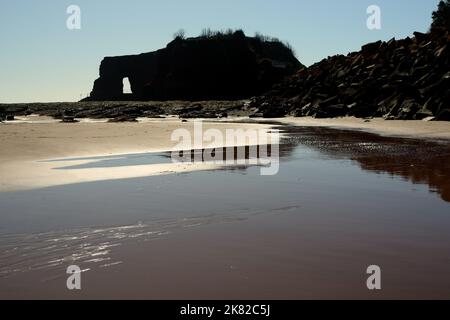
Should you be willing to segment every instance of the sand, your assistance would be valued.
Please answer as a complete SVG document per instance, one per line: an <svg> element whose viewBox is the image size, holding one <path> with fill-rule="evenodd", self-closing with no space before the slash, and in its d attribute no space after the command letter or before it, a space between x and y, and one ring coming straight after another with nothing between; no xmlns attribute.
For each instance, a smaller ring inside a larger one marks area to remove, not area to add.
<svg viewBox="0 0 450 320"><path fill-rule="evenodd" d="M378 118L367 120L352 117L348 117L329 119L317 119L310 117L302 117L300 118L289 117L281 119L273 119L288 124L303 126L317 126L365 131L387 136L398 137L404 137L429 139L450 140L450 122L438 121L406 120L385 120L381 118Z"/></svg>
<svg viewBox="0 0 450 320"><path fill-rule="evenodd" d="M429 175L430 190L445 182L445 176L427 164L422 170L414 163L382 152L373 161L367 159L377 174L368 174L369 166L355 167L358 160L350 154L342 157L353 161L329 161L327 157L298 154L299 160L287 175L280 175L278 180L267 180L255 175L236 174L216 184L221 175L188 175L169 184L162 184L163 177L110 189L104 183L89 189L83 187L53 192L38 192L34 196L2 193L5 232L15 224L28 228L41 224L52 231L26 238L23 234L6 235L13 245L14 253L4 251L5 267L48 265L54 258L73 257L81 248L98 247L90 255L106 252L108 267L82 262L91 269L83 274L82 292L73 292L65 289L67 259L54 269L36 269L0 279L0 298L115 299L302 299L320 298L333 299L403 299L410 298L443 299L449 297L448 272L448 205L422 184ZM182 123L178 120L149 120L144 123L94 123L60 124L49 118L39 121L1 124L0 181L3 191L24 189L71 183L205 169L210 165L196 166L166 164L69 170L54 170L58 167L89 161L39 162L47 159L158 151L171 149L170 132L182 126L192 131L192 123ZM306 118L277 120L301 125L334 127L373 131L381 134L445 139L449 132L447 123L407 122L373 120L369 123L356 119L319 120ZM366 269L372 263L383 267L383 291L375 293L366 289ZM267 128L257 124L205 123L205 128ZM159 235L140 241L138 236L157 230ZM110 241L117 245L109 252L103 247ZM110 230L114 231L118 238L111 238ZM17 252L33 253L26 257ZM56 240L49 247L48 240ZM15 251L19 246L26 251Z"/></svg>
<svg viewBox="0 0 450 320"><path fill-rule="evenodd" d="M171 134L175 129L184 128L193 133L193 121L183 123L179 119L148 120L138 123L107 123L100 121L87 121L71 124L63 123L44 117L31 117L32 121L24 119L14 122L0 124L0 191L15 191L74 183L139 177L162 174L178 173L195 170L207 170L215 167L211 164L167 163L107 168L92 168L73 170L53 170L60 167L87 163L93 160L48 162L48 160L76 157L86 157L120 155L132 153L141 153L171 151L178 142L171 141ZM241 129L256 128L265 130L269 126L260 124L224 123L210 123L204 122L203 129L216 128L223 132L227 129ZM218 147L224 145L217 143Z"/></svg>
<svg viewBox="0 0 450 320"><path fill-rule="evenodd" d="M137 123L107 123L103 120L85 120L79 123L68 124L46 117L32 116L18 119L19 121L0 124L0 191L15 191L74 183L114 179L133 178L152 175L177 173L195 170L206 170L214 168L213 164L166 163L106 168L88 168L73 170L54 170L61 167L88 163L94 160L87 160L48 162L50 160L71 157L86 157L169 151L177 144L171 140L171 134L175 129L184 128L193 133L193 121L183 122L176 118L160 119L146 119ZM307 117L303 118L294 118L272 119L283 123L304 126L319 126L368 131L384 135L450 140L450 122L410 121L388 121L381 119L364 120L350 117L333 119L315 119ZM257 128L267 130L271 125L263 124L235 122L231 118L224 121L209 122L204 121L203 129L215 128L224 132L227 128L238 129ZM217 147L224 146L219 143Z"/></svg>

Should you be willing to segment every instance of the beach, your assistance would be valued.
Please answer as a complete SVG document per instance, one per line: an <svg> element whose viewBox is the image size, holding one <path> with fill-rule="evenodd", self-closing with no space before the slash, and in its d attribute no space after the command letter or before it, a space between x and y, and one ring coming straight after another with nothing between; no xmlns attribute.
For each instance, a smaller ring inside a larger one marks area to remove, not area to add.
<svg viewBox="0 0 450 320"><path fill-rule="evenodd" d="M329 299L429 298L442 299L450 297L448 278L450 220L448 213L450 201L448 124L438 122L399 122L373 119L369 122L355 119L313 120L308 118L265 119L261 121L246 119L203 121L204 129L215 128L220 130L257 128L270 132L276 128L282 132L279 173L272 176L261 176L258 166L219 166L206 163L173 163L163 154L175 146L170 137L174 129L185 128L192 132L194 120L183 122L178 119L146 119L136 123L108 123L90 120L71 124L58 122L52 119L31 117L33 121L1 124L0 189L0 298L7 299L296 299L324 298ZM373 292L366 289L366 268L374 263L383 269L383 291ZM66 289L67 265L78 264L82 271L82 290L74 292Z"/></svg>
<svg viewBox="0 0 450 320"><path fill-rule="evenodd" d="M364 131L392 137L405 137L423 139L447 140L450 139L450 123L446 121L403 120L387 120L380 118L372 118L366 119L351 117L347 117L328 119L317 119L310 117L287 117L280 120L283 123L291 124L299 126L314 126Z"/></svg>
<svg viewBox="0 0 450 320"><path fill-rule="evenodd" d="M166 152L172 151L178 142L170 140L172 132L177 129L185 129L193 133L193 122L183 122L179 119L155 120L148 119L138 123L108 123L104 121L88 121L77 123L61 123L48 117L33 117L22 117L23 121L12 122L0 126L0 142L4 151L0 155L0 190L4 191L19 190L71 183L125 178L212 168L212 166L205 164L197 165L168 163L149 166L127 167L126 172L120 169L78 171L74 176L69 171L62 174L56 170L50 170L56 166L63 166L65 162L61 161L56 163L47 160L81 157L95 157L145 153ZM255 124L204 122L203 130L214 128L224 132L228 129L267 129L269 125ZM70 161L70 165L85 163L90 159Z"/></svg>
<svg viewBox="0 0 450 320"><path fill-rule="evenodd" d="M112 307L99 303L101 315L108 311L128 317L141 310L152 318L288 318L311 307L314 313L355 313L351 307L318 308L316 300L450 300L450 0L364 2L352 0L333 5L322 1L207 2L203 1L80 1L70 4L42 1L3 1L1 6L0 113L0 300L15 313L24 310L11 300L78 301L114 301ZM121 300L144 300L137 308L121 308ZM421 306L415 303L411 309L400 306L403 317L408 310L418 316ZM424 314L439 310L424 303ZM45 302L43 314L49 315L53 309ZM36 315L40 306L32 304Z"/></svg>
<svg viewBox="0 0 450 320"><path fill-rule="evenodd" d="M0 126L0 142L6 152L0 154L0 190L18 190L69 183L125 178L211 168L208 164L181 166L168 163L146 167L127 168L127 173L122 170L103 172L99 170L92 170L72 176L66 172L63 176L52 170L55 166L55 162L48 162L44 160L80 157L94 157L169 151L176 145L176 141L171 141L171 133L178 128L185 128L193 132L193 122L182 122L177 119L148 119L138 123L107 123L103 121L84 121L80 123L67 124L61 123L49 117L38 117L34 116ZM450 139L450 124L446 122L406 121L387 121L380 119L365 120L350 117L334 119L315 119L306 117L298 118L266 119L266 123L272 121L291 125L339 128L372 132L383 135L430 139ZM268 129L269 125L255 122L245 123L241 119L233 121L205 121L204 131L210 128L218 128L224 132L227 128L236 129L246 129L251 128ZM83 159L71 161L71 165L83 163Z"/></svg>
<svg viewBox="0 0 450 320"><path fill-rule="evenodd" d="M45 160L60 159L57 165L62 167L64 158L82 158L171 151L177 142L171 140L171 132L182 127L193 133L193 121L183 122L176 118L160 119L145 119L135 123L109 123L99 120L86 120L79 123L61 123L49 117L32 116L19 118L17 122L9 122L0 126L0 142L4 151L0 155L0 190L5 191L19 190L71 183L135 177L212 168L209 164L193 165L183 165L168 163L150 166L128 167L126 171L118 169L80 171L73 175L68 172L62 173L51 169L55 167L55 162ZM246 121L241 118L217 121L205 120L203 129L217 128L223 132L227 129L247 129L251 128L268 129L270 122L305 127L323 127L365 131L387 136L440 140L450 140L450 123L429 121L388 121L381 119L364 120L350 117L333 119L289 118L266 119L260 123L256 121ZM85 163L92 159L78 159L69 161L71 165Z"/></svg>

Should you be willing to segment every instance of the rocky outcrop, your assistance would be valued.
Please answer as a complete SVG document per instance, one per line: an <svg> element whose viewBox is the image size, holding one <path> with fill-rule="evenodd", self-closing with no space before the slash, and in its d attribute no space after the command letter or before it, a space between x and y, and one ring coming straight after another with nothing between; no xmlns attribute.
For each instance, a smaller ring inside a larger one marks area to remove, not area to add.
<svg viewBox="0 0 450 320"><path fill-rule="evenodd" d="M284 115L323 117L353 116L360 117L383 117L387 119L421 119L432 117L437 120L450 120L450 36L447 30L435 30L431 33L414 33L414 37L400 40L381 41L364 45L359 52L355 52L345 56L341 55L330 57L308 68L303 68L294 75L289 77L262 96L254 98L250 105L255 114L267 117L279 117Z"/></svg>
<svg viewBox="0 0 450 320"><path fill-rule="evenodd" d="M4 120L5 120L6 116L6 108L2 106L0 106L0 122Z"/></svg>
<svg viewBox="0 0 450 320"><path fill-rule="evenodd" d="M103 101L77 102L16 104L0 104L0 117L2 114L2 109L5 115L10 114L20 116L24 116L32 114L37 114L45 116L50 116L65 122L73 122L77 119L89 118L96 119L111 119L111 122L134 121L139 117L158 118L169 116L178 116L181 118L220 118L230 116L247 116L252 112L246 108L248 100L218 101L209 100L207 101L198 101L194 102L186 101Z"/></svg>
<svg viewBox="0 0 450 320"><path fill-rule="evenodd" d="M171 42L164 48L153 52L136 55L103 58L100 68L100 77L95 81L94 86L88 101L128 100L204 100L239 99L246 98L263 93L286 76L294 73L302 66L289 48L279 41L268 41L258 38L246 37L242 30L232 33L184 39L179 37ZM132 94L127 96L123 94L123 78L129 78Z"/></svg>
<svg viewBox="0 0 450 320"><path fill-rule="evenodd" d="M5 107L0 105L0 122L5 121L14 121L15 119L15 115L10 112L7 111L9 110Z"/></svg>

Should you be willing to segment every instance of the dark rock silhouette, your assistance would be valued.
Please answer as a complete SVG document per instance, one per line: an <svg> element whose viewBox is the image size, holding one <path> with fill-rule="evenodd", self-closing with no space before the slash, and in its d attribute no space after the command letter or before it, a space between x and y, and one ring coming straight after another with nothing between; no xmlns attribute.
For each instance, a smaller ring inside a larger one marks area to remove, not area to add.
<svg viewBox="0 0 450 320"><path fill-rule="evenodd" d="M144 54L104 58L100 67L100 76L95 82L90 96L86 101L133 100L203 100L242 99L263 93L286 76L294 73L302 66L296 58L289 47L278 41L269 41L259 38L246 37L242 30L227 34L217 33L213 35L184 39L178 37L167 45L166 48ZM129 78L132 94L127 96L123 94L123 78Z"/></svg>
<svg viewBox="0 0 450 320"><path fill-rule="evenodd" d="M3 121L6 117L6 108L4 106L0 106L0 121Z"/></svg>
<svg viewBox="0 0 450 320"><path fill-rule="evenodd" d="M441 0L438 5L438 9L437 10L433 12L432 16L433 22L432 20L431 30L442 29L450 31L450 0Z"/></svg>
<svg viewBox="0 0 450 320"><path fill-rule="evenodd" d="M12 104L0 104L0 119L2 119L2 109L5 115L10 114L20 116L24 116L32 114L44 115L63 120L90 118L97 119L115 119L112 121L134 121L139 117L160 118L169 115L176 115L182 118L221 118L229 116L248 116L252 111L246 109L246 100L220 101L211 100L194 102L177 100L178 101L103 101L71 102Z"/></svg>
<svg viewBox="0 0 450 320"><path fill-rule="evenodd" d="M413 37L400 40L393 39L387 42L380 41L362 46L362 51L330 57L308 68L304 68L275 86L262 96L254 98L249 107L255 110L255 114L267 117L279 117L289 114L295 116L311 116L319 118L329 118L341 116L372 117L384 117L388 119L422 119L433 116L436 120L450 120L450 33L444 29L436 29L427 34L415 32Z"/></svg>

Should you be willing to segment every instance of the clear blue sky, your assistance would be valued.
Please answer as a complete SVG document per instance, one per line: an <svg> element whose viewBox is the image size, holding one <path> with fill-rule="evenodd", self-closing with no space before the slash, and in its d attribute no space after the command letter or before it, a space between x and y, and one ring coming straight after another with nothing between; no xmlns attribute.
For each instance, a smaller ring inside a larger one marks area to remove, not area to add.
<svg viewBox="0 0 450 320"><path fill-rule="evenodd" d="M299 60L307 66L330 55L358 50L362 44L380 39L387 40L392 37L401 38L411 35L413 31L427 31L431 21L431 13L437 6L438 0L255 0L120 0L0 0L0 102L65 101L75 101L89 93L98 74L99 63L104 56L131 54L152 51L165 46L172 38L173 33L182 27L188 36L198 35L205 26L214 29L241 28L250 36L256 31L288 41L295 48ZM382 30L371 31L366 28L366 8L372 4L380 5L382 16ZM81 7L81 30L70 31L66 28L67 8L71 3Z"/></svg>

